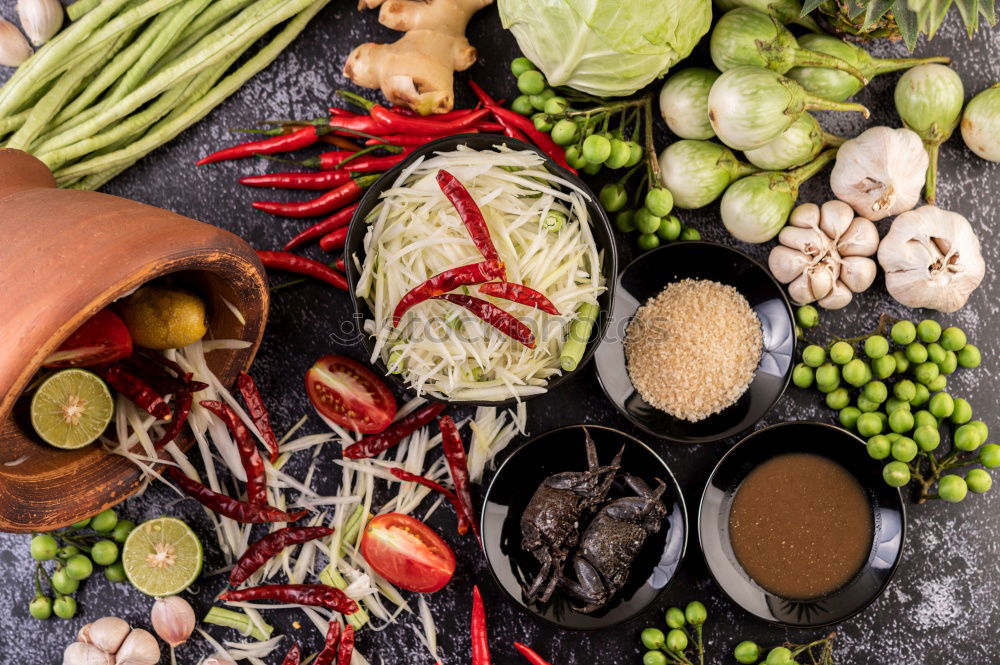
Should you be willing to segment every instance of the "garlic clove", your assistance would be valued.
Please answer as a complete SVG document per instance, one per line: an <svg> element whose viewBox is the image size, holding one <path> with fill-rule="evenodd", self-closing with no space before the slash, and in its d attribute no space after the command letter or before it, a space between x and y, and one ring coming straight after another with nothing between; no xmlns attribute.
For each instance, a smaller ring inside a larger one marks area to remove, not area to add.
<svg viewBox="0 0 1000 665"><path fill-rule="evenodd" d="M862 217L855 217L845 233L841 235L837 245L837 250L842 257L855 256L867 257L875 254L879 245L879 236L877 228L871 221Z"/></svg>
<svg viewBox="0 0 1000 665"><path fill-rule="evenodd" d="M852 292L840 281L836 281L832 290L825 298L819 300L818 304L825 309L832 310L841 309L850 303L853 297Z"/></svg>
<svg viewBox="0 0 1000 665"><path fill-rule="evenodd" d="M111 654L116 653L119 649L131 630L129 624L120 618L116 617L105 617L82 627L78 633L77 640L84 643L93 645Z"/></svg>
<svg viewBox="0 0 1000 665"><path fill-rule="evenodd" d="M64 651L62 665L114 665L114 660L112 655L93 645L81 642L74 642L67 646Z"/></svg>
<svg viewBox="0 0 1000 665"><path fill-rule="evenodd" d="M151 612L151 620L152 626L157 635L173 648L185 642L191 635L195 627L196 619L194 611L189 603L183 598L179 596L157 598Z"/></svg>
<svg viewBox="0 0 1000 665"><path fill-rule="evenodd" d="M27 60L33 53L32 49L27 40L14 24L0 17L0 66L17 67Z"/></svg>
<svg viewBox="0 0 1000 665"><path fill-rule="evenodd" d="M117 653L114 661L115 665L156 665L160 658L160 649L155 637L147 631L142 629L134 629L129 633Z"/></svg>
<svg viewBox="0 0 1000 665"><path fill-rule="evenodd" d="M820 220L820 210L819 206L813 203L805 203L795 208L790 215L789 222L791 226L802 228L817 228Z"/></svg>
<svg viewBox="0 0 1000 665"><path fill-rule="evenodd" d="M791 226L787 226L780 231L778 238L780 244L798 251L813 259L822 259L830 249L830 239L817 228L803 228Z"/></svg>
<svg viewBox="0 0 1000 665"><path fill-rule="evenodd" d="M809 258L801 252L779 244L772 249L768 259L768 266L775 279L784 284L788 283L798 277L809 264Z"/></svg>
<svg viewBox="0 0 1000 665"><path fill-rule="evenodd" d="M815 299L810 288L810 282L809 278L806 274L802 274L788 285L788 291L789 295L796 304L803 305L813 302Z"/></svg>
<svg viewBox="0 0 1000 665"><path fill-rule="evenodd" d="M825 297L832 291L835 281L831 270L826 266L817 266L816 268L809 270L805 273L808 277L810 290L814 298L819 300Z"/></svg>
<svg viewBox="0 0 1000 665"><path fill-rule="evenodd" d="M53 37L62 26L64 18L64 12L61 4L56 0L18 0L17 10L21 25L24 31L35 46L40 46Z"/></svg>
<svg viewBox="0 0 1000 665"><path fill-rule="evenodd" d="M875 279L877 271L876 263L870 258L857 256L843 257L841 264L840 279L848 289L855 293L863 292L871 286Z"/></svg>
<svg viewBox="0 0 1000 665"><path fill-rule="evenodd" d="M849 228L855 216L851 207L847 204L838 200L833 200L825 202L821 207L819 227L827 237L836 243Z"/></svg>

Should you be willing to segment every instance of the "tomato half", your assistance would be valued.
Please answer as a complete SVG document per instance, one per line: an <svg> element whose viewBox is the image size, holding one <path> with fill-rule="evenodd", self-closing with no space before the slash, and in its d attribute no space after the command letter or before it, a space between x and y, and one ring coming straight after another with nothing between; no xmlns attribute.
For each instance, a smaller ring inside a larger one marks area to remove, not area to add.
<svg viewBox="0 0 1000 665"><path fill-rule="evenodd" d="M63 342L61 346L44 361L44 367L53 368L88 367L111 363L129 356L132 352L132 338L125 324L115 313L108 309L103 309L85 322Z"/></svg>
<svg viewBox="0 0 1000 665"><path fill-rule="evenodd" d="M456 559L451 549L432 529L422 522L407 515L396 513L387 513L372 519L364 529L360 547L362 555L375 571L394 585L414 592L429 593L437 591L446 585L456 569Z"/></svg>
<svg viewBox="0 0 1000 665"><path fill-rule="evenodd" d="M380 433L394 421L397 408L394 396L387 386L367 367L347 357L336 355L328 355L319 359L306 374L307 393L314 407L319 413L340 426L365 434Z"/></svg>

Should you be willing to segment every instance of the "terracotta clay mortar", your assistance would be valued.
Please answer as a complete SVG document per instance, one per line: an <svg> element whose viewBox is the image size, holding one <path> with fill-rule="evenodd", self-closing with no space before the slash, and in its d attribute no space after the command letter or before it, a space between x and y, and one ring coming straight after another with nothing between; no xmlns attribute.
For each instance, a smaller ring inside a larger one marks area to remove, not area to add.
<svg viewBox="0 0 1000 665"><path fill-rule="evenodd" d="M213 351L206 356L211 368L225 385L232 385L239 371L249 367L262 338L269 302L265 272L253 250L239 238L224 230L151 206L95 192L57 189L51 173L41 162L21 151L0 149L0 530L25 532L49 530L71 524L124 500L141 486L139 470L125 458L105 452L98 442L76 451L59 450L43 443L32 433L24 400L18 399L44 361L77 327L108 304L153 279L167 275L201 294L208 306L211 339L235 338L251 342L247 349ZM223 298L240 310L247 322L242 325L223 303ZM177 442L184 451L192 446L191 436L182 436ZM25 457L24 461L15 465L4 464Z"/></svg>

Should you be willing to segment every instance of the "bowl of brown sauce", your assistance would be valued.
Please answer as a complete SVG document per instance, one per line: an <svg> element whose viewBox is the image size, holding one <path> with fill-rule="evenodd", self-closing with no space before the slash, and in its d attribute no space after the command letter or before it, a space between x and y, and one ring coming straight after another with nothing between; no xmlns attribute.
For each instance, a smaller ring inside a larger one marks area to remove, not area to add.
<svg viewBox="0 0 1000 665"><path fill-rule="evenodd" d="M882 482L881 467L867 455L863 441L840 427L814 422L781 423L756 431L739 442L717 464L703 492L699 514L699 540L709 571L723 591L741 608L763 620L787 626L812 627L838 623L865 609L886 588L901 558L905 536L905 508L900 492Z"/></svg>

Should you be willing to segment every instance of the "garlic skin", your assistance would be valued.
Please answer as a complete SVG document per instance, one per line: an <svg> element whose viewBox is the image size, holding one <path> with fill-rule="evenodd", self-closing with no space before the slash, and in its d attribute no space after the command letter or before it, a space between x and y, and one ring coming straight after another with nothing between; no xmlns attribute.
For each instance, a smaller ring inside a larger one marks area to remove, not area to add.
<svg viewBox="0 0 1000 665"><path fill-rule="evenodd" d="M951 313L963 307L971 294L983 280L985 273L985 263L981 254L979 241L967 219L959 214L928 205L899 215L894 221L878 250L878 260L886 274L886 286L889 294L902 304L911 307L932 309L945 313Z"/></svg>
<svg viewBox="0 0 1000 665"><path fill-rule="evenodd" d="M855 216L850 206L841 201L828 201L821 207L811 203L801 205L791 212L789 225L782 229L778 236L779 244L771 251L768 261L770 271L778 281L787 284L790 297L799 305L815 302L826 309L839 309L850 303L854 293L862 292L870 287L876 276L877 266L871 257L879 246L878 230L870 220Z"/></svg>
<svg viewBox="0 0 1000 665"><path fill-rule="evenodd" d="M127 622L117 617L105 617L82 627L77 636L78 642L95 646L103 651L113 654L117 652L128 635L131 629Z"/></svg>
<svg viewBox="0 0 1000 665"><path fill-rule="evenodd" d="M21 26L33 45L40 46L53 37L63 25L64 13L62 6L58 0L18 0L17 10Z"/></svg>
<svg viewBox="0 0 1000 665"><path fill-rule="evenodd" d="M920 137L910 129L894 129L886 127L874 127L847 141L839 149L830 180L831 187L837 198L848 203L858 215L873 222L911 210L919 201L929 162L928 156Z"/></svg>
<svg viewBox="0 0 1000 665"><path fill-rule="evenodd" d="M93 645L80 642L73 642L64 651L62 665L114 665L114 659L112 655L101 649Z"/></svg>
<svg viewBox="0 0 1000 665"><path fill-rule="evenodd" d="M0 17L0 66L18 67L33 54L32 47L14 24Z"/></svg>
<svg viewBox="0 0 1000 665"><path fill-rule="evenodd" d="M193 632L196 621L194 610L186 600L179 596L172 596L168 597L157 598L151 611L151 620L152 626L157 635L169 645L175 647L185 642Z"/></svg>
<svg viewBox="0 0 1000 665"><path fill-rule="evenodd" d="M133 629L123 643L116 655L114 665L156 665L160 658L160 649L155 637L147 631L142 629Z"/></svg>

